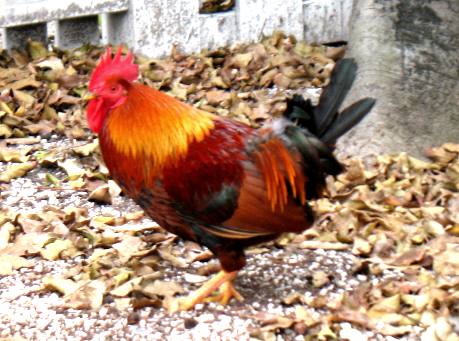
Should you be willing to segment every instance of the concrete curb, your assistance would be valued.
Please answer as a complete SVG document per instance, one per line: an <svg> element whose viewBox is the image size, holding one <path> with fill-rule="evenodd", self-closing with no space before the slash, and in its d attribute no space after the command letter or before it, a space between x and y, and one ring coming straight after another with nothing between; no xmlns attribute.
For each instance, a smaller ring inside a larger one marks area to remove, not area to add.
<svg viewBox="0 0 459 341"><path fill-rule="evenodd" d="M23 47L28 37L47 43L49 36L54 36L54 44L62 48L74 48L86 43L118 44L125 43L137 52L152 57L160 57L170 53L172 44L177 44L185 53L197 52L204 48L214 48L238 42L247 42L259 40L262 35L269 35L277 29L310 42L326 42L348 40L348 26L353 0L261 0L237 0L235 8L228 12L208 14L199 14L200 0L124 0L120 1L108 0L18 0L11 4L5 0L0 0L0 25L3 48L11 49Z"/></svg>

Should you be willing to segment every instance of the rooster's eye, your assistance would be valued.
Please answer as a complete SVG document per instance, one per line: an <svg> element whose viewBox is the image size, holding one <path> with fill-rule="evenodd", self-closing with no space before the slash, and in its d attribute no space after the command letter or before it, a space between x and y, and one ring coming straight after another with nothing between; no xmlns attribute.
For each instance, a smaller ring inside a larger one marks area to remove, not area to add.
<svg viewBox="0 0 459 341"><path fill-rule="evenodd" d="M112 86L110 89L111 92L116 92L117 91L117 87L116 86Z"/></svg>

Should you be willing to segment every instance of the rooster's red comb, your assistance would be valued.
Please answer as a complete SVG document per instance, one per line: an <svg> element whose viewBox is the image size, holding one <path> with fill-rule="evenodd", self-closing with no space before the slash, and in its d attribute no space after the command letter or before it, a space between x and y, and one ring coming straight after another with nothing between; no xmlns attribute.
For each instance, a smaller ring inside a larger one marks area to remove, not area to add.
<svg viewBox="0 0 459 341"><path fill-rule="evenodd" d="M119 78L131 82L135 81L138 77L138 65L134 64L134 57L130 51L123 59L122 56L122 47L120 46L112 60L112 51L109 46L106 51L102 56L98 64L92 73L89 85L89 90L94 93L100 86L101 88L108 78Z"/></svg>

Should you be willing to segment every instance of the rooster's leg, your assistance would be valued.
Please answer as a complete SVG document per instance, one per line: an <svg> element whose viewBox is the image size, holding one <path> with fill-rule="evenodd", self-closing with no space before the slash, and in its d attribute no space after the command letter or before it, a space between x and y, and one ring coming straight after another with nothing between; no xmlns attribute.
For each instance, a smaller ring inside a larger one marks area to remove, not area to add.
<svg viewBox="0 0 459 341"><path fill-rule="evenodd" d="M217 301L223 304L227 304L232 297L234 297L238 300L243 300L242 296L235 290L231 282L236 278L238 271L226 272L222 270L216 275L197 290L192 293L187 297L180 300L178 310L188 310L192 308L197 304L207 301ZM218 289L219 293L216 297L211 294Z"/></svg>
<svg viewBox="0 0 459 341"><path fill-rule="evenodd" d="M226 305L233 297L237 299L239 301L243 301L243 297L242 296L234 287L231 281L227 281L222 284L218 290L219 294L215 296L209 297L205 300L207 301L218 302L223 305Z"/></svg>

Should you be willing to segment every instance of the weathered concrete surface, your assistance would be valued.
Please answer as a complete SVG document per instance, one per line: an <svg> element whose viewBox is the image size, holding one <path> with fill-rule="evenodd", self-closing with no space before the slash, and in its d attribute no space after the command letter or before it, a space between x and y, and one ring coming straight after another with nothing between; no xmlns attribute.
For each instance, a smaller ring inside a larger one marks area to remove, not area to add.
<svg viewBox="0 0 459 341"><path fill-rule="evenodd" d="M237 17L234 11L224 13L209 15L200 15L200 48L205 48L212 49L229 45L234 41L234 36L237 31Z"/></svg>
<svg viewBox="0 0 459 341"><path fill-rule="evenodd" d="M425 148L450 141L459 143L459 0L419 0L415 1L393 0L355 0L351 21L350 36L350 55L356 58L359 65L359 75L353 89L348 97L349 101L368 96L376 98L378 102L370 115L340 141L339 147L345 154L364 155L373 153L405 151L420 156Z"/></svg>
<svg viewBox="0 0 459 341"><path fill-rule="evenodd" d="M264 0L245 0L236 2L238 16L239 28L239 39L245 42L258 41L264 35L271 35L273 31L280 30L288 34L291 34L298 38L302 38L304 29L303 18L303 6L302 1L272 0L268 2Z"/></svg>
<svg viewBox="0 0 459 341"><path fill-rule="evenodd" d="M0 4L1 9L0 18L0 27L22 26L28 24L46 22L54 20L64 19L92 15L107 12L111 12L124 11L128 9L128 0L61 0L57 1L41 0L21 0L9 1L3 0Z"/></svg>
<svg viewBox="0 0 459 341"><path fill-rule="evenodd" d="M330 42L348 41L349 37L349 22L352 10L353 0L330 0L326 1L320 0L304 0L304 5L303 9L304 17L304 40L308 42L315 42L319 43Z"/></svg>
<svg viewBox="0 0 459 341"><path fill-rule="evenodd" d="M139 1L130 0L130 9L133 13L135 42L134 46L135 50L150 56L166 56L170 51L172 44L177 44L183 52L197 52L203 48L214 48L240 41L246 42L259 40L262 35L269 35L275 30L282 30L299 38L303 37L303 6L301 0L276 0L270 1L268 6L264 0L250 0L238 1L235 9L228 12L209 15L205 14L199 15L199 1L179 0L167 0L155 1L151 0Z"/></svg>
<svg viewBox="0 0 459 341"><path fill-rule="evenodd" d="M300 39L306 37L308 41L327 42L347 39L347 26L352 0L237 0L235 8L228 12L208 14L199 14L200 0L73 0L0 0L0 29L5 26L13 34L16 27L41 23L52 23L56 28L56 41L61 48L75 47L80 43L88 42L117 44L125 43L137 52L153 57L160 57L169 54L173 44L177 44L181 50L188 53L198 52L203 48L215 48L238 42L258 41L263 35L270 35L273 31L281 30ZM101 42L95 39L96 30L91 22L88 30L83 29L75 22L66 20L101 15ZM3 38L5 47L13 44L19 44L19 39L8 43L9 35ZM22 36L20 31L16 37ZM22 28L17 29L23 32Z"/></svg>
<svg viewBox="0 0 459 341"><path fill-rule="evenodd" d="M199 9L199 1L169 0L147 0L141 1L135 0L131 0L130 3L131 20L134 20L134 49L138 52L151 56L163 56L169 54L173 44L177 44L186 52L192 52L196 51L196 47L200 46L199 31L200 24L198 15Z"/></svg>

